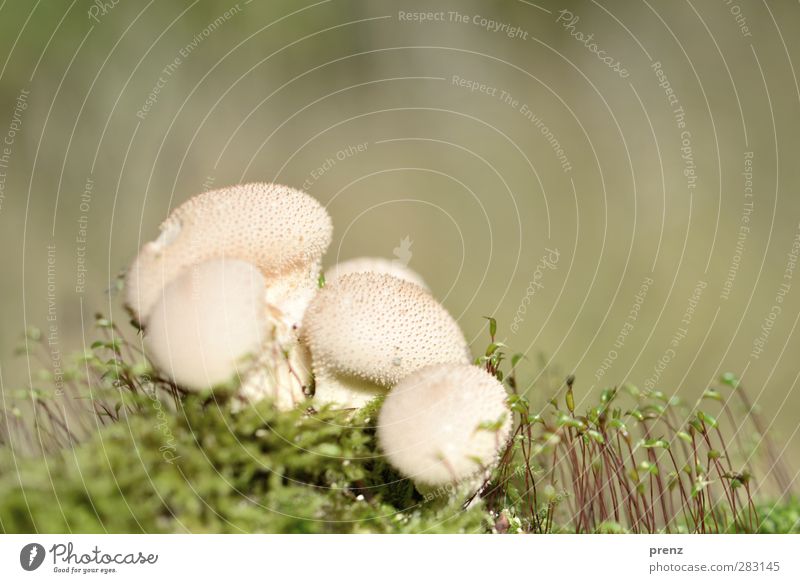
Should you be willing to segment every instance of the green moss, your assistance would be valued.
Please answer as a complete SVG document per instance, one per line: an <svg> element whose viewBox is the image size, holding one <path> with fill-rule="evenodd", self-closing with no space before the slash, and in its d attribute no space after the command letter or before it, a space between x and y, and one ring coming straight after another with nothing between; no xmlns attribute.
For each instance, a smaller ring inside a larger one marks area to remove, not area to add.
<svg viewBox="0 0 800 583"><path fill-rule="evenodd" d="M767 504L760 504L758 510L761 517L759 533L777 534L786 533L800 534L800 499L794 498L786 502Z"/></svg>
<svg viewBox="0 0 800 583"><path fill-rule="evenodd" d="M86 443L42 458L16 460L18 468L6 453L0 485L0 515L4 532L289 532L293 533L342 532L474 532L486 529L485 515L480 507L462 512L459 499L436 505L425 503L409 482L392 472L378 455L369 410L353 418L340 412L324 411L309 415L301 411L276 413L268 402L234 415L226 406L189 396L175 414L165 414L160 402L103 429Z"/></svg>
<svg viewBox="0 0 800 583"><path fill-rule="evenodd" d="M422 493L387 465L377 446L374 427L382 401L377 399L359 412L303 409L277 413L268 401L234 414L221 391L186 396L166 379L158 376L109 319L97 318L102 337L64 375L69 391L56 396L52 376L42 376L39 385L22 392L17 401L32 406L30 422L14 403L5 417L23 428L13 441L27 445L28 458L12 457L21 447L0 449L0 530L7 532L283 532L290 533L553 532L765 532L800 532L800 502L796 499L774 505L752 487L754 475L771 491L790 492L791 472L776 455L744 389L734 375L725 375L692 406L659 391L642 391L630 385L607 389L581 413L576 407L574 376L559 386L523 392L516 376L521 354L506 360L505 346L495 341L496 323L489 318L491 345L477 362L507 385L515 423L512 438L501 452L501 461L479 496L473 495L474 483ZM732 420L750 421L745 438L730 439ZM71 423L53 413L70 404L82 408ZM543 403L532 404L525 393L539 394ZM742 446L750 441L765 444L756 451ZM41 334L29 334L29 342L41 342ZM33 443L39 444L39 456L33 457Z"/></svg>

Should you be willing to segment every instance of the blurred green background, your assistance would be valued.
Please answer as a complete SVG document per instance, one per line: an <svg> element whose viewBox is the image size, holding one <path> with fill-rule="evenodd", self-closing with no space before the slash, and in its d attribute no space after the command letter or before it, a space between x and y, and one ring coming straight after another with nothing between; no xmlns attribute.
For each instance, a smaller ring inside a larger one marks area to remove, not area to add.
<svg viewBox="0 0 800 583"><path fill-rule="evenodd" d="M0 6L0 170L0 323L0 375L4 391L26 385L39 363L11 355L25 327L37 326L49 333L53 359L92 343L91 314L118 308L119 298L106 292L172 207L204 189L245 181L275 181L306 189L328 207L337 230L326 263L363 254L407 260L460 322L477 354L486 344L485 314L497 317L503 341L531 357L522 367L530 391L550 392L541 375L577 373L577 395L626 382L694 399L724 371L734 371L750 389L794 469L800 447L797 430L800 273L793 270L800 235L799 90L794 65L800 63L800 7L795 3L738 2L511 1L133 2L3 0Z"/></svg>

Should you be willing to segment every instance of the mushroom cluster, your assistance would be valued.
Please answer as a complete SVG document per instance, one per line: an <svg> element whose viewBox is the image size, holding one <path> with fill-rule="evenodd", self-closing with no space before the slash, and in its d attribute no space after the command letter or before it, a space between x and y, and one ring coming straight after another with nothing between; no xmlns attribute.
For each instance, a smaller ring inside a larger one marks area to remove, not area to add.
<svg viewBox="0 0 800 583"><path fill-rule="evenodd" d="M253 402L269 396L280 410L290 409L305 399L312 382L308 352L299 344L298 333L305 309L317 291L322 257L333 237L330 215L315 199L298 190L274 184L254 183L200 193L175 209L161 225L159 238L144 245L126 275L126 304L144 332L145 346L152 363L184 389L197 391L225 384L237 385L237 403Z"/></svg>
<svg viewBox="0 0 800 583"><path fill-rule="evenodd" d="M238 408L268 397L279 410L289 410L312 396L317 404L351 409L361 407L379 396L386 396L378 420L378 440L391 465L423 487L463 482L491 468L509 435L511 418L503 385L485 370L472 365L468 345L456 321L433 296L422 278L402 263L370 256L338 263L321 277L321 260L332 239L332 222L324 207L306 193L284 186L257 182L201 193L175 209L161 225L160 237L144 246L126 274L126 305L143 330L145 350L154 367L186 391L202 391L227 386L234 387L234 406Z"/></svg>

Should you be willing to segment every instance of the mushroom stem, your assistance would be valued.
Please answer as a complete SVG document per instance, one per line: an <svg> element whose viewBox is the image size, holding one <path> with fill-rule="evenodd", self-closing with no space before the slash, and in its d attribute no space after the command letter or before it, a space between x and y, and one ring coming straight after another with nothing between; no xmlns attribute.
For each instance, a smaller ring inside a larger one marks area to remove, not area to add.
<svg viewBox="0 0 800 583"><path fill-rule="evenodd" d="M374 383L357 377L332 373L323 368L314 374L315 389L314 394L315 401L322 405L329 404L335 404L343 408L359 408L363 407L375 398L386 394L386 388Z"/></svg>
<svg viewBox="0 0 800 583"><path fill-rule="evenodd" d="M271 333L264 343L252 369L244 379L235 396L233 411L241 410L248 404L255 403L266 398L271 399L277 409L283 411L292 409L309 397L308 393L312 380L310 355L306 347L299 342L292 330L287 328L283 320L273 319Z"/></svg>

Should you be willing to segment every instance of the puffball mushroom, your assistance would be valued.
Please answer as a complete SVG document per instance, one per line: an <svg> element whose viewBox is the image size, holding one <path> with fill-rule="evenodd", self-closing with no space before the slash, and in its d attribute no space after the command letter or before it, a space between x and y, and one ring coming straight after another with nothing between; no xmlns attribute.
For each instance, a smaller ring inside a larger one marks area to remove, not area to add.
<svg viewBox="0 0 800 583"><path fill-rule="evenodd" d="M282 319L283 313L264 301L266 282L260 270L251 264L239 260L215 259L188 267L174 281L167 285L149 316L144 338L146 353L155 366L180 386L191 391L198 391L237 381L234 409L269 396L278 410L288 410L306 398L305 390L311 384L309 355L306 349L299 345L295 332Z"/></svg>
<svg viewBox="0 0 800 583"><path fill-rule="evenodd" d="M429 289L422 277L402 262L395 260L391 260L379 257L359 257L339 262L325 272L325 279L326 283L333 283L340 277L352 273L363 273L367 272L388 274L418 285L427 290Z"/></svg>
<svg viewBox="0 0 800 583"><path fill-rule="evenodd" d="M480 476L497 462L499 452L507 440L511 431L512 417L506 402L507 394L502 384L484 369L472 365L444 364L425 367L406 377L391 390L385 400L379 415L377 433L380 445L392 466L420 485L434 487L466 481Z"/></svg>
<svg viewBox="0 0 800 583"><path fill-rule="evenodd" d="M339 277L319 291L307 309L301 335L311 352L316 389L314 398L321 403L334 403L347 407L360 407L411 373L429 364L442 363L468 363L470 359L468 347L460 328L443 306L419 286L390 275L375 273L353 273Z"/></svg>
<svg viewBox="0 0 800 583"><path fill-rule="evenodd" d="M165 288L150 314L144 340L146 352L155 366L166 374L177 384L187 389L197 391L227 383L236 376L244 373L250 365L244 361L249 356L256 356L267 335L267 321L264 305L265 282L262 274L254 265L237 260L212 260L187 269Z"/></svg>
<svg viewBox="0 0 800 583"><path fill-rule="evenodd" d="M214 258L240 259L256 266L265 278L265 300L283 312L288 325L299 325L304 310L316 291L321 265L321 258L332 240L332 224L326 210L314 199L301 191L275 184L254 183L228 187L199 194L173 210L160 228L161 234L155 241L145 244L126 276L126 302L138 321L146 327L148 317L165 287L191 265Z"/></svg>

